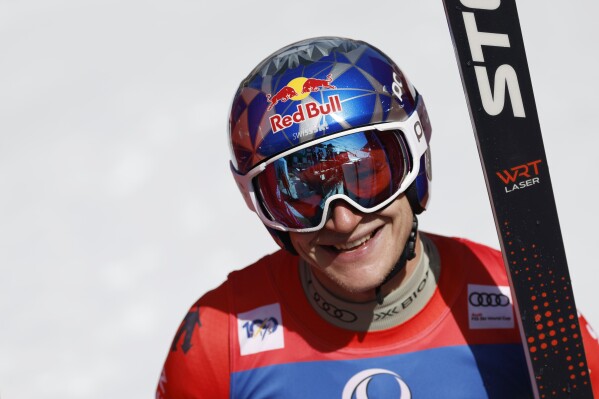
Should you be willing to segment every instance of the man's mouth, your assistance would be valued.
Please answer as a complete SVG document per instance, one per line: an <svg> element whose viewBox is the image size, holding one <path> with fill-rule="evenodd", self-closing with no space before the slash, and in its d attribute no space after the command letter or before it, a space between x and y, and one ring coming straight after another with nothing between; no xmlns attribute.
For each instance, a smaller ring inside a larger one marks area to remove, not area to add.
<svg viewBox="0 0 599 399"><path fill-rule="evenodd" d="M355 249L363 245L371 239L378 231L378 229L376 229L366 236L351 242L336 244L331 247L335 248L338 251L350 251Z"/></svg>

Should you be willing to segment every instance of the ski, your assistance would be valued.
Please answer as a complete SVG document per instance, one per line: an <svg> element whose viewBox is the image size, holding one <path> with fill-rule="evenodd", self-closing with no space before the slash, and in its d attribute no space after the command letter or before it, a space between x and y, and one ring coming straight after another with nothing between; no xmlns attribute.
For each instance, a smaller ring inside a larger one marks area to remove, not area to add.
<svg viewBox="0 0 599 399"><path fill-rule="evenodd" d="M535 398L593 398L592 390L551 182L515 0L443 0L473 127L512 293L515 311L521 334Z"/></svg>

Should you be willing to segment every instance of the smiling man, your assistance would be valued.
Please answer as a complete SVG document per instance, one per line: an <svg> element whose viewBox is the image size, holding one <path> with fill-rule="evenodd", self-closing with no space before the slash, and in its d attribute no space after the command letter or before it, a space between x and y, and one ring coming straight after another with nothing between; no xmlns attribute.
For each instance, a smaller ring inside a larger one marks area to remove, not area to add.
<svg viewBox="0 0 599 399"><path fill-rule="evenodd" d="M505 269L499 251L465 240L418 232L417 216L427 208L431 178L430 150L431 128L423 99L394 62L376 48L364 42L335 37L320 37L292 44L268 56L241 83L233 101L230 116L231 169L241 193L282 249L233 274L219 287L205 294L193 305L175 336L158 386L157 398L442 398L532 398L532 394ZM581 318L589 369L599 369L598 346L587 323ZM551 350L551 328L538 336L539 351ZM585 366L573 359L573 384L578 368ZM568 322L561 319L554 328L568 328Z"/></svg>

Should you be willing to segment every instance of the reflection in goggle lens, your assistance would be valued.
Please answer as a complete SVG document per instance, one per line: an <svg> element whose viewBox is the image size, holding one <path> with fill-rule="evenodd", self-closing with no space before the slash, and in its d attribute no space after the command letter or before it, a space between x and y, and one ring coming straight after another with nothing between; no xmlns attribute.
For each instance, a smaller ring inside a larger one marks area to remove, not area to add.
<svg viewBox="0 0 599 399"><path fill-rule="evenodd" d="M317 226L322 220L326 199L335 194L343 194L364 208L372 208L386 200L398 191L405 177L411 169L411 160L404 140L400 131L382 131L370 130L332 139L298 151L276 160L254 179L254 183L260 204L268 217L289 228L299 229Z"/></svg>

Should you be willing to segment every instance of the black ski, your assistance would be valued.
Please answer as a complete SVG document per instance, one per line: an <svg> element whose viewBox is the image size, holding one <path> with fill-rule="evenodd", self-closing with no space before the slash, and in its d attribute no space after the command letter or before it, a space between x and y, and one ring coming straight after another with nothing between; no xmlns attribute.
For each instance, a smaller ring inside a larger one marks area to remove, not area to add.
<svg viewBox="0 0 599 399"><path fill-rule="evenodd" d="M560 228L522 36L515 0L443 0L472 121L506 267L508 274L535 398L592 398L593 396Z"/></svg>

